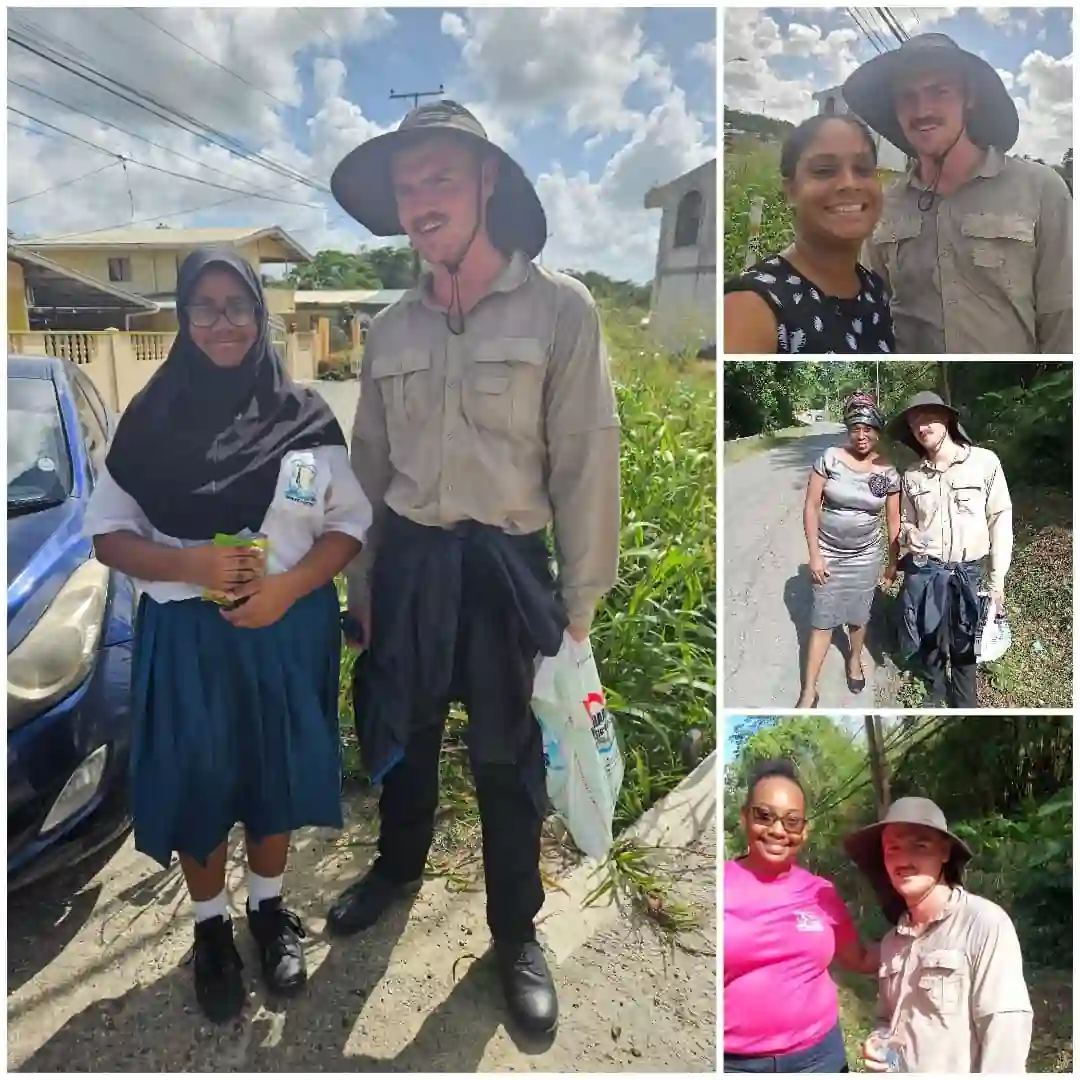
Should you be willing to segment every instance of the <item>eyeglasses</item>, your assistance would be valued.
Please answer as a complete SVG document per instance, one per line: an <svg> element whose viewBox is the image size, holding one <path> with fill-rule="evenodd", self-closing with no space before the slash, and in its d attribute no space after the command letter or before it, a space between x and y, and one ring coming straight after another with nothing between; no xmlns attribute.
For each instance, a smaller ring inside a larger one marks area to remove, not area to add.
<svg viewBox="0 0 1080 1080"><path fill-rule="evenodd" d="M780 821L785 832L791 835L796 835L801 833L806 824L806 818L795 813L780 814L765 806L755 805L751 808L754 823L770 828L776 821Z"/></svg>
<svg viewBox="0 0 1080 1080"><path fill-rule="evenodd" d="M251 325L255 318L256 306L252 301L241 298L231 298L226 301L224 308L219 308L214 303L202 302L187 305L185 310L192 325L199 328L210 328L216 324L220 316L224 315L228 322L235 327L243 327Z"/></svg>

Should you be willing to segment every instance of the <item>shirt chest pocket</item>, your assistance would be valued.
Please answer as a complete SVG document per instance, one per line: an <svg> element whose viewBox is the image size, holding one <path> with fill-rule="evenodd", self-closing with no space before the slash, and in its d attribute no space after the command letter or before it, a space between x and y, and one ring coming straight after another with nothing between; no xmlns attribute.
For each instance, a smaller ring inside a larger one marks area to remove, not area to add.
<svg viewBox="0 0 1080 1080"><path fill-rule="evenodd" d="M966 979L966 966L963 953L958 950L937 950L928 953L923 957L915 974L915 985L919 999L935 1013L941 1016L953 1016L962 1010Z"/></svg>
<svg viewBox="0 0 1080 1080"><path fill-rule="evenodd" d="M968 481L956 483L952 486L951 495L957 513L964 516L985 517L985 493L981 484Z"/></svg>
<svg viewBox="0 0 1080 1080"><path fill-rule="evenodd" d="M373 359L372 376L382 397L389 432L399 431L406 426L423 422L430 412L431 392L431 355L426 349L402 349L389 354L379 355Z"/></svg>
<svg viewBox="0 0 1080 1080"><path fill-rule="evenodd" d="M542 342L533 338L495 338L477 345L470 357L462 390L463 413L470 425L479 429L504 434L526 434L539 430L543 404L543 387L546 368L547 352Z"/></svg>
<svg viewBox="0 0 1080 1080"><path fill-rule="evenodd" d="M884 220L878 224L871 238L871 245L878 251L884 262L889 282L889 290L893 297L904 299L903 294L923 283L910 281L910 288L905 290L898 276L906 271L914 273L918 271L912 250L914 241L920 236L922 229L922 216L909 215L902 217Z"/></svg>
<svg viewBox="0 0 1080 1080"><path fill-rule="evenodd" d="M880 963L878 972L879 988L884 1003L890 1011L894 1010L900 991L900 984L903 972L903 955L896 955Z"/></svg>
<svg viewBox="0 0 1080 1080"><path fill-rule="evenodd" d="M961 224L961 233L969 241L973 265L1011 293L1030 297L1033 286L1035 249L1035 224L1033 220L1020 214L998 214L982 213L965 215Z"/></svg>
<svg viewBox="0 0 1080 1080"><path fill-rule="evenodd" d="M326 496L330 480L329 469L325 462L319 461L313 451L292 451L286 453L282 459L272 508L279 520L285 522L320 521L325 513Z"/></svg>

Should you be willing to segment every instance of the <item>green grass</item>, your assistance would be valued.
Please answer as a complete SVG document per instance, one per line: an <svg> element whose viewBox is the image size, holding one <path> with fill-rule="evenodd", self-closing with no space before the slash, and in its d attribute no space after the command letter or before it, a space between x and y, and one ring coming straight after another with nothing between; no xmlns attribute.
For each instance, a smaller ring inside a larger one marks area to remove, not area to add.
<svg viewBox="0 0 1080 1080"><path fill-rule="evenodd" d="M618 583L600 607L591 637L627 768L614 824L618 832L674 788L715 745L716 554L715 550L716 410L715 364L658 353L639 325L644 312L604 310L605 329L616 379L622 430L623 529ZM450 719L442 756L440 825L430 868L456 884L474 879L460 865L462 851L476 847L479 826L463 738L467 717L455 710ZM339 713L346 779L357 780L363 776L355 739L350 690L353 654L344 650ZM638 862L631 860L638 881L644 872Z"/></svg>
<svg viewBox="0 0 1080 1080"><path fill-rule="evenodd" d="M806 425L802 425L732 440L725 441L723 449L723 458L725 467L734 464L756 454L776 447L784 442L804 437L807 433Z"/></svg>

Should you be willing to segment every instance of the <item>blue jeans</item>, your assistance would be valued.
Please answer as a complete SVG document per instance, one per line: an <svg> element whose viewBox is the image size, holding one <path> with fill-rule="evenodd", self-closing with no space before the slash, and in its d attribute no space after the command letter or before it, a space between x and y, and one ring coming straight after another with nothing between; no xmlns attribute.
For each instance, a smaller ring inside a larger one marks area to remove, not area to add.
<svg viewBox="0 0 1080 1080"><path fill-rule="evenodd" d="M723 1072L766 1073L785 1073L808 1072L833 1073L849 1072L840 1025L838 1024L819 1043L798 1052L769 1056L724 1054Z"/></svg>

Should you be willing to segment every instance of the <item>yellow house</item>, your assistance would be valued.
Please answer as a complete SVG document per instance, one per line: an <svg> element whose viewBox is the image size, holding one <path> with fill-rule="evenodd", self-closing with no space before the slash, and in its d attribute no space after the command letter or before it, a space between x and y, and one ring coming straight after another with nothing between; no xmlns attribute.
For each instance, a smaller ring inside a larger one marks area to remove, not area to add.
<svg viewBox="0 0 1080 1080"><path fill-rule="evenodd" d="M202 246L218 246L232 248L251 263L260 275L267 266L310 262L311 255L278 225L264 228L247 227L182 229L121 229L47 239L22 239L20 246L82 276L154 302L153 312L131 312L123 329L146 331L172 331L177 328L175 301L179 266L191 251Z"/></svg>
<svg viewBox="0 0 1080 1080"><path fill-rule="evenodd" d="M153 316L158 310L157 303L114 284L102 282L18 245L9 243L7 261L7 325L9 333L42 329L63 330L104 330L111 326L120 329L134 316Z"/></svg>

